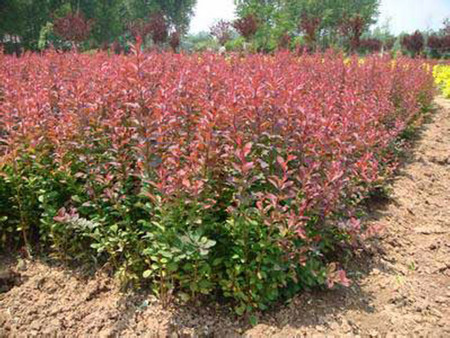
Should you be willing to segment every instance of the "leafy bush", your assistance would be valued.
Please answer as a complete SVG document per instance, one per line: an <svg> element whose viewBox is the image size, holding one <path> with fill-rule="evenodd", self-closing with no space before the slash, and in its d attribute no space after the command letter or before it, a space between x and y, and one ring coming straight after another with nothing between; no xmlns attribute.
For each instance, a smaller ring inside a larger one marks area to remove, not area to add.
<svg viewBox="0 0 450 338"><path fill-rule="evenodd" d="M315 45L317 38L317 34L319 30L321 22L321 18L317 17L309 16L305 13L301 17L299 25L299 29L305 36L305 40L308 46L313 50L315 49Z"/></svg>
<svg viewBox="0 0 450 338"><path fill-rule="evenodd" d="M66 16L56 19L53 25L53 29L56 34L61 38L71 42L82 42L88 38L92 28L92 20L86 20L82 13L68 13Z"/></svg>
<svg viewBox="0 0 450 338"><path fill-rule="evenodd" d="M441 88L442 92L445 97L450 98L450 65L436 65L433 70L433 73L435 77L436 84Z"/></svg>
<svg viewBox="0 0 450 338"><path fill-rule="evenodd" d="M244 17L238 19L233 23L233 27L247 40L248 40L253 36L255 35L258 29L259 25L259 21L256 15L252 14L249 14Z"/></svg>
<svg viewBox="0 0 450 338"><path fill-rule="evenodd" d="M180 32L176 31L175 31L170 34L169 44L172 49L173 52L176 53L180 46L181 42L181 36Z"/></svg>
<svg viewBox="0 0 450 338"><path fill-rule="evenodd" d="M232 39L233 32L232 31L232 26L230 22L224 20L220 20L210 28L210 35L217 39L218 43L222 46L223 46Z"/></svg>
<svg viewBox="0 0 450 338"><path fill-rule="evenodd" d="M246 45L246 42L244 38L240 36L235 39L228 41L225 45L227 51L240 52L241 52L245 50L247 45L247 49L249 49L248 47L249 45L248 44Z"/></svg>
<svg viewBox="0 0 450 338"><path fill-rule="evenodd" d="M365 53L372 53L379 52L381 51L383 47L383 43L381 40L374 38L368 38L360 41L359 50L360 52Z"/></svg>
<svg viewBox="0 0 450 338"><path fill-rule="evenodd" d="M342 19L340 27L340 31L343 36L347 38L351 52L356 52L359 47L360 47L361 43L361 37L368 24L362 15L358 14L352 17L348 17L346 14Z"/></svg>
<svg viewBox="0 0 450 338"><path fill-rule="evenodd" d="M20 58L0 55L0 239L5 246L36 244L63 259L80 262L108 263L124 284L149 285L165 304L176 294L186 300L196 301L207 296L220 296L230 300L238 314L264 309L276 300L305 288L349 283L344 271L330 258L336 246L366 237L368 231L355 219L354 206L393 169L392 144L409 123L432 99L433 77L422 61L400 58L393 62L388 56L370 56L362 63L355 57L344 62L343 55L330 53L298 57L288 53L265 56L180 55L165 53L142 54L139 44L130 56L99 52L93 55L47 52L42 55L27 54Z"/></svg>
<svg viewBox="0 0 450 338"><path fill-rule="evenodd" d="M423 51L425 44L425 40L423 35L420 31L416 30L413 34L409 35L408 34L402 37L401 42L402 47L414 57L418 55Z"/></svg>

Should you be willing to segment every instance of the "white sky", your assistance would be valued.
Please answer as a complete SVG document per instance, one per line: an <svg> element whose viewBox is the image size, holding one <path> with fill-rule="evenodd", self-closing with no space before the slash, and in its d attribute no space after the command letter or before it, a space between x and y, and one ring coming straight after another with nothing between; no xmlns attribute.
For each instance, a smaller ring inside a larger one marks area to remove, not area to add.
<svg viewBox="0 0 450 338"><path fill-rule="evenodd" d="M391 31L397 34L403 32L411 32L417 29L424 30L431 28L436 29L441 27L443 21L446 17L450 17L450 0L381 0L379 24L383 24L389 19ZM195 15L191 23L191 32L196 33L202 31L208 31L213 24L220 19L231 20L234 18L234 4L233 0L197 0L197 5L195 11Z"/></svg>
<svg viewBox="0 0 450 338"><path fill-rule="evenodd" d="M193 20L191 22L190 31L193 33L197 33L201 31L205 31L209 32L210 27L217 21L221 19L228 20L232 20L234 17L234 11L235 9L233 0L197 0L197 3Z"/></svg>
<svg viewBox="0 0 450 338"><path fill-rule="evenodd" d="M396 34L403 32L411 32L417 29L423 30L432 29L438 29L442 27L443 22L446 17L450 17L450 0L382 0L380 10L381 14L379 19L379 23L383 23L389 20L391 29Z"/></svg>

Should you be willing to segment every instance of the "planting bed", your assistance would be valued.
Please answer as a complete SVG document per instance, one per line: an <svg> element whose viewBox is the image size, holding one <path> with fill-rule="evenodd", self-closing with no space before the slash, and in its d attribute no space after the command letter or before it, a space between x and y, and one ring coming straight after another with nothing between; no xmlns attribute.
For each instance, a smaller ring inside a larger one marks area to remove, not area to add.
<svg viewBox="0 0 450 338"><path fill-rule="evenodd" d="M400 153L431 105L434 91L431 67L420 60L371 55L363 61L331 53L300 57L290 54L240 56L153 54L142 54L138 45L132 56L63 54L49 52L43 55L30 54L19 58L0 55L0 244L7 250L18 249L25 258L31 253L45 254L67 266L82 266L85 271L107 271L125 289L138 288L151 291L164 307L182 303L192 305L217 302L255 324L258 312L290 299L299 292L352 285L344 267L346 259L381 229L378 223L361 223L361 202L370 197L381 197L384 184L396 168ZM110 287L101 284L86 300L94 299ZM32 265L37 272L45 266ZM75 295L77 282L72 278Z"/></svg>
<svg viewBox="0 0 450 338"><path fill-rule="evenodd" d="M121 293L114 281L103 273L85 279L79 272L60 266L50 265L43 260L18 262L8 261L8 266L20 274L21 284L0 296L0 336L44 334L122 336L142 334L166 336L173 334L184 336L209 334L234 336L244 333L251 336L268 336L283 337L307 334L412 335L446 336L450 334L450 272L448 261L450 254L450 194L449 156L450 152L450 102L439 98L440 108L420 134L421 138L410 153L410 159L391 186L392 196L390 201L375 204L364 223L382 224L385 229L379 239L369 241L365 252L360 252L347 268L355 283L349 288L300 294L288 304L278 306L259 317L260 324L252 328L244 321L237 320L228 314L220 304L189 308L176 303L164 310L154 297L145 294Z"/></svg>

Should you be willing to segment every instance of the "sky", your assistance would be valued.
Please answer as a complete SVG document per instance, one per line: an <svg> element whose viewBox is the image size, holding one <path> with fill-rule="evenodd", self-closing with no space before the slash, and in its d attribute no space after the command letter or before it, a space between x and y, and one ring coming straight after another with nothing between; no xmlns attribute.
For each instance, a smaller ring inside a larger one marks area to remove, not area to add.
<svg viewBox="0 0 450 338"><path fill-rule="evenodd" d="M380 11L379 23L384 23L389 20L391 30L395 33L407 32L409 33L417 29L423 30L432 29L438 29L442 27L443 22L446 17L450 17L450 0L382 0Z"/></svg>
<svg viewBox="0 0 450 338"><path fill-rule="evenodd" d="M412 32L417 29L424 30L441 28L443 20L447 17L450 17L450 0L381 0L379 23L380 25L389 22L390 29L393 33L398 34L402 32ZM234 18L234 4L233 0L197 0L197 5L195 11L195 15L191 23L191 33L197 33L201 31L208 31L213 24L220 19L231 20Z"/></svg>

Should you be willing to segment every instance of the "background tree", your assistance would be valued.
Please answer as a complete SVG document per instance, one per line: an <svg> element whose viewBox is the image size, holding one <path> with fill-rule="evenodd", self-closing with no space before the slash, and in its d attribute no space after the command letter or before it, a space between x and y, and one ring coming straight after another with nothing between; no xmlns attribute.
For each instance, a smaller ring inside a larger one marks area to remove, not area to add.
<svg viewBox="0 0 450 338"><path fill-rule="evenodd" d="M262 51L269 51L274 50L277 46L276 39L273 38L276 33L276 27L275 23L280 12L279 7L281 2L277 0L235 0L236 7L236 11L238 18L233 25L236 30L244 37L247 42L253 41L255 49ZM284 33L289 30L282 28L280 33Z"/></svg>
<svg viewBox="0 0 450 338"><path fill-rule="evenodd" d="M374 38L368 38L360 40L359 44L358 49L359 52L364 54L371 53L379 52L381 51L383 47L383 43L381 40Z"/></svg>
<svg viewBox="0 0 450 338"><path fill-rule="evenodd" d="M218 50L220 47L216 39L215 40L209 32L200 32L195 34L189 34L182 40L181 45L183 49L194 52L199 52L209 50Z"/></svg>
<svg viewBox="0 0 450 338"><path fill-rule="evenodd" d="M249 40L255 35L258 30L259 26L259 21L256 15L250 13L243 17L239 19L238 19L233 23L233 27L247 40Z"/></svg>
<svg viewBox="0 0 450 338"><path fill-rule="evenodd" d="M292 38L290 34L286 32L283 34L282 34L278 40L278 49L282 50L286 50L290 48L292 42Z"/></svg>
<svg viewBox="0 0 450 338"><path fill-rule="evenodd" d="M53 12L63 4L63 1L53 0L44 1L22 0L2 0L0 3L0 37L7 35L18 37L23 48L30 49L37 49L41 30L50 19Z"/></svg>
<svg viewBox="0 0 450 338"><path fill-rule="evenodd" d="M54 23L54 30L56 34L62 38L75 44L83 41L87 39L91 31L92 25L92 20L87 20L81 12L75 13L68 13L66 16L56 19Z"/></svg>
<svg viewBox="0 0 450 338"><path fill-rule="evenodd" d="M179 31L175 31L171 33L169 40L169 44L172 49L173 52L176 53L181 43L181 35Z"/></svg>
<svg viewBox="0 0 450 338"><path fill-rule="evenodd" d="M158 12L152 14L148 23L147 26L153 42L154 44L159 45L163 43L167 40L169 28L165 17L162 12Z"/></svg>
<svg viewBox="0 0 450 338"><path fill-rule="evenodd" d="M316 46L317 35L320 27L321 22L321 18L316 16L308 15L307 13L303 13L300 20L299 27L300 32L304 34L306 43L311 50L315 50Z"/></svg>
<svg viewBox="0 0 450 338"><path fill-rule="evenodd" d="M96 0L91 19L93 19L92 36L94 40L99 44L103 42L110 44L121 36L126 28L124 21L125 7L122 0Z"/></svg>
<svg viewBox="0 0 450 338"><path fill-rule="evenodd" d="M363 33L363 40L370 40L372 39L380 41L382 44L382 51L388 52L392 50L396 44L397 38L391 32L390 26L390 22L386 21L385 23L376 27L372 31ZM362 45L366 45L366 42L362 42ZM363 48L365 46L360 46Z"/></svg>
<svg viewBox="0 0 450 338"><path fill-rule="evenodd" d="M423 49L424 49L425 41L423 34L419 31L418 30L411 34L412 35L407 34L403 36L401 40L401 44L404 50L408 52L414 57L422 53Z"/></svg>
<svg viewBox="0 0 450 338"><path fill-rule="evenodd" d="M210 35L217 39L218 43L222 46L224 46L227 42L231 40L232 36L232 26L230 22L222 20L220 20L210 28Z"/></svg>
<svg viewBox="0 0 450 338"><path fill-rule="evenodd" d="M323 0L319 1L313 0L281 0L280 10L286 13L282 16L287 20L291 22L290 26L295 27L297 22L303 17L320 19L320 24L316 29L318 43L324 48L339 44L341 43L341 29L343 18L351 19L359 16L365 24L364 31L368 29L377 19L380 0Z"/></svg>
<svg viewBox="0 0 450 338"><path fill-rule="evenodd" d="M365 30L367 25L364 19L361 15L358 14L352 17L344 17L341 23L340 28L342 35L348 40L349 50L353 53L357 51L360 46L361 37Z"/></svg>
<svg viewBox="0 0 450 338"><path fill-rule="evenodd" d="M55 28L55 21L76 13L81 13L87 21L92 23L87 38L86 48L98 47L111 44L115 41L126 39L131 23L141 21L155 25L154 13L160 13L164 19L165 25L161 24L161 18L156 26L161 27L166 26L167 34L161 30L157 33L152 33L152 37L159 41L165 35L165 41L168 33L178 31L181 35L187 32L192 15L196 0L0 0L0 37L3 42L3 36L14 36L27 49L35 49L49 44L44 39L52 34L51 29Z"/></svg>
<svg viewBox="0 0 450 338"><path fill-rule="evenodd" d="M335 45L342 44L342 37L341 30L343 18L353 19L356 18L364 23L361 33L354 31L360 37L375 22L378 14L380 0L263 0L236 0L238 18L243 18L249 14L257 15L259 19L260 24L257 31L254 35L254 39L257 44L264 44L263 49L273 47L272 40L279 38L286 32L293 36L303 37L306 43L311 43L311 39L315 40L314 43L320 45L323 49ZM314 34L309 30L306 26L313 28ZM319 25L314 24L315 20L321 21ZM302 28L302 20L307 23ZM354 41L360 40L356 37Z"/></svg>
<svg viewBox="0 0 450 338"><path fill-rule="evenodd" d="M193 10L196 4L196 0L122 0L124 5L123 16L128 21L133 21L137 19L147 19L151 13L163 13L167 22L167 25L174 28L180 32L186 33L189 27L190 20L193 14Z"/></svg>
<svg viewBox="0 0 450 338"><path fill-rule="evenodd" d="M178 32L185 34L188 30L190 21L194 13L194 10L197 0L158 0L160 12L161 11L166 15L171 26L175 27Z"/></svg>
<svg viewBox="0 0 450 338"><path fill-rule="evenodd" d="M434 58L441 58L450 57L450 20L446 19L444 22L444 27L437 32L433 32L432 34L428 36L427 41L427 45L430 56Z"/></svg>

